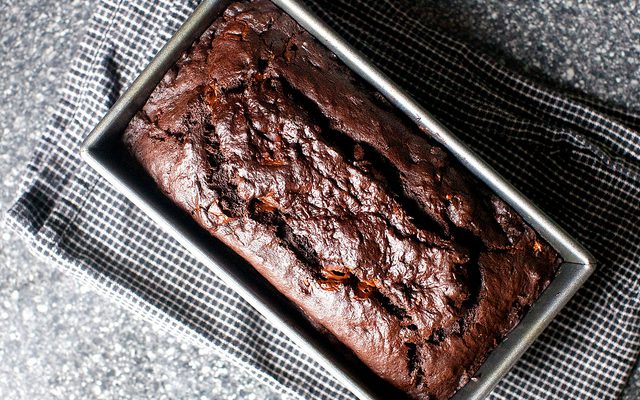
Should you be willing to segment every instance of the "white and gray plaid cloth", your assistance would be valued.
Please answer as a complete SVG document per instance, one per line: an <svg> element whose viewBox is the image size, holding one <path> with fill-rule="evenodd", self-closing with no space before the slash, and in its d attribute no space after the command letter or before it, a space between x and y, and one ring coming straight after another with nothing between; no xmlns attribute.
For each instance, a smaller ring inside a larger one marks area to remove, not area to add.
<svg viewBox="0 0 640 400"><path fill-rule="evenodd" d="M361 50L454 132L595 254L600 264L595 275L495 390L492 399L613 399L619 396L640 349L640 116L555 93L510 72L465 45L443 35L398 10L391 1L308 0L311 7L350 42ZM294 397L309 399L353 399L347 391L236 295L79 159L79 144L113 103L196 6L196 0L102 0L98 4L77 58L71 64L64 94L28 168L20 198L8 213L8 221L35 252L53 261L107 295L170 332L211 347L251 369L256 376Z"/></svg>

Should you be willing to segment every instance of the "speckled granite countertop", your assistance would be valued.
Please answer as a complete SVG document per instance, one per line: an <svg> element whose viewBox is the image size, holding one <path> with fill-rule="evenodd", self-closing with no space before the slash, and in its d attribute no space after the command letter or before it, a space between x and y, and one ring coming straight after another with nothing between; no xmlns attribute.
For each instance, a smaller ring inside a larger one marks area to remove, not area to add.
<svg viewBox="0 0 640 400"><path fill-rule="evenodd" d="M246 373L207 351L183 343L155 331L153 327L75 283L47 262L36 260L11 233L0 229L0 399L167 398L282 399ZM549 0L542 2L492 0L401 1L428 21L477 45L504 62L530 75L572 90L578 90L636 109L640 109L640 14L637 1L613 2L606 0ZM25 0L18 2L0 0L0 185L0 219L16 194L19 180L32 148L57 101L64 73L91 12L91 0ZM625 400L640 398L640 374L636 373L625 395Z"/></svg>

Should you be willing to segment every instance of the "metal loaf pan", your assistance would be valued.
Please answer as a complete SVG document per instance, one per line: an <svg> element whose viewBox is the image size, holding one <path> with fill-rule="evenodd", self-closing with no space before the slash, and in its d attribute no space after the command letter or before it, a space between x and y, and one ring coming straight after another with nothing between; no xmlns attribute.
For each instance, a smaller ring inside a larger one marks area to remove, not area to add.
<svg viewBox="0 0 640 400"><path fill-rule="evenodd" d="M81 151L82 157L114 186L138 206L268 319L361 399L378 399L398 398L398 394L360 362L317 331L285 297L278 292L247 263L207 233L159 192L149 177L132 167L131 159L121 142L121 137L130 120L143 105L157 84L182 53L201 35L232 0L204 0L185 23L117 102L84 142ZM558 251L564 260L555 278L518 325L489 356L474 378L453 396L455 400L484 398L508 371L582 285L594 270L595 261L587 251L459 140L407 94L296 0L272 0L338 56L344 63L383 94L422 129L435 137L475 175L515 209L532 227Z"/></svg>

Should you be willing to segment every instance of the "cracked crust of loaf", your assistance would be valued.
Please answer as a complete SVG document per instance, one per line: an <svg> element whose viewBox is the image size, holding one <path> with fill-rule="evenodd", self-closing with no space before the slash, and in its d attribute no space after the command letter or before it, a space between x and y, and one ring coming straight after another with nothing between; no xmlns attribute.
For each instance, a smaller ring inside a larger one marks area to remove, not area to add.
<svg viewBox="0 0 640 400"><path fill-rule="evenodd" d="M373 371L415 399L446 399L469 380L488 354L515 325L552 278L561 259L512 209L478 183L445 151L404 118L377 93L360 80L288 16L267 1L234 2L170 70L124 133L127 145L161 190L212 234L234 249L310 317L352 350Z"/></svg>

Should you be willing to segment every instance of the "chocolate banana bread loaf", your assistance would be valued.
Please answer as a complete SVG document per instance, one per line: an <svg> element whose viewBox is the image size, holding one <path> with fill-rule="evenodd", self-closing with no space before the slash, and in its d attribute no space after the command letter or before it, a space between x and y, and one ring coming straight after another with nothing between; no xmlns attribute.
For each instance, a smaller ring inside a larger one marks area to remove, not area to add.
<svg viewBox="0 0 640 400"><path fill-rule="evenodd" d="M504 335L512 329L550 281L561 259L513 210L476 180L451 156L351 71L292 19L267 0L233 3L167 74L125 132L124 141L161 190L209 232L239 253L313 321L345 345L377 374L415 399L446 399L467 382Z"/></svg>

